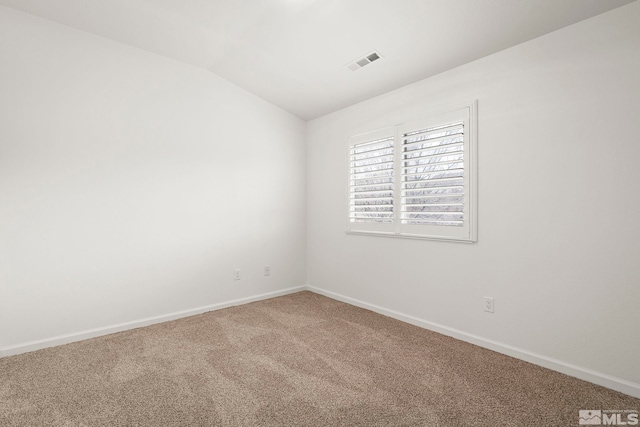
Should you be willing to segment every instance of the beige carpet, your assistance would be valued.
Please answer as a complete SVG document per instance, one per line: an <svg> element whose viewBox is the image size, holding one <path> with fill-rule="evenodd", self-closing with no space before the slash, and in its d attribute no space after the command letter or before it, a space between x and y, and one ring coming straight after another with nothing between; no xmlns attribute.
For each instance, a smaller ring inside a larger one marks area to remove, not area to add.
<svg viewBox="0 0 640 427"><path fill-rule="evenodd" d="M640 410L640 400L370 312L308 292L290 295L31 353L0 359L0 426L475 426L578 426L578 409Z"/></svg>

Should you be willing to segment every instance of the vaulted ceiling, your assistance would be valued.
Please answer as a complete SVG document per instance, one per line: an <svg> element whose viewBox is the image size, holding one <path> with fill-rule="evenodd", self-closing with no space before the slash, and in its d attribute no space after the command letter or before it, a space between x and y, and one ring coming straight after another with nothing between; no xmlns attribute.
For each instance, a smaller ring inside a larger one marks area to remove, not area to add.
<svg viewBox="0 0 640 427"><path fill-rule="evenodd" d="M311 119L488 55L631 2L634 0L0 0L0 4L206 69L306 120ZM383 58L356 71L351 71L347 66L375 49Z"/></svg>

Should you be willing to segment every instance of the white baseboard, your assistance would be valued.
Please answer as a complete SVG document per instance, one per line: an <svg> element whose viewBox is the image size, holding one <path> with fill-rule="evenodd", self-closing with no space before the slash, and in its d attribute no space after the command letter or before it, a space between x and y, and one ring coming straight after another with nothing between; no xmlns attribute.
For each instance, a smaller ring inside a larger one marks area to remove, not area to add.
<svg viewBox="0 0 640 427"><path fill-rule="evenodd" d="M386 316L476 345L546 368L580 379L618 391L640 399L640 384L632 382L545 356L492 340L412 316L408 315L326 290L312 286L307 286L306 289L315 293L356 306L373 311Z"/></svg>
<svg viewBox="0 0 640 427"><path fill-rule="evenodd" d="M32 341L8 347L0 348L0 357L16 355L41 349L84 340L123 331L178 319L233 306L240 305L285 295L306 290L306 286L300 286L229 301L166 314L118 324L69 334L61 335L36 341Z"/></svg>

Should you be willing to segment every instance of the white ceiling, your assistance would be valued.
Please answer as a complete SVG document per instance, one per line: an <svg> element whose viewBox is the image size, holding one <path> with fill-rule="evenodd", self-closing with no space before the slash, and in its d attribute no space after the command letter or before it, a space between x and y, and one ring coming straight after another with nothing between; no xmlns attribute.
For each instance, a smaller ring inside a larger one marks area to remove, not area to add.
<svg viewBox="0 0 640 427"><path fill-rule="evenodd" d="M633 1L629 0L0 0L1 4L209 70L305 120L314 118L504 49ZM384 58L353 73L345 66L373 50L379 51Z"/></svg>

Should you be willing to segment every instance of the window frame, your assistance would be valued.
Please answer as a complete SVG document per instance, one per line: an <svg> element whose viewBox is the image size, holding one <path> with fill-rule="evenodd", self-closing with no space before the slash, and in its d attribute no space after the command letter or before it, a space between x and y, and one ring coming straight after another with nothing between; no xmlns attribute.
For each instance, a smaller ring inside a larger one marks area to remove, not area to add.
<svg viewBox="0 0 640 427"><path fill-rule="evenodd" d="M478 170L477 139L477 100L470 103L424 115L424 118L381 128L347 137L347 152L348 168L346 196L347 200L347 234L379 236L471 243L477 242L477 207L478 183L477 174ZM460 121L464 122L463 159L464 168L463 179L464 186L463 201L463 226L402 224L403 207L402 202L403 183L402 179L404 135L409 132L450 123L453 121ZM351 159L352 148L358 144L383 138L393 136L394 165L393 170L393 223L352 222L351 215L352 204Z"/></svg>

